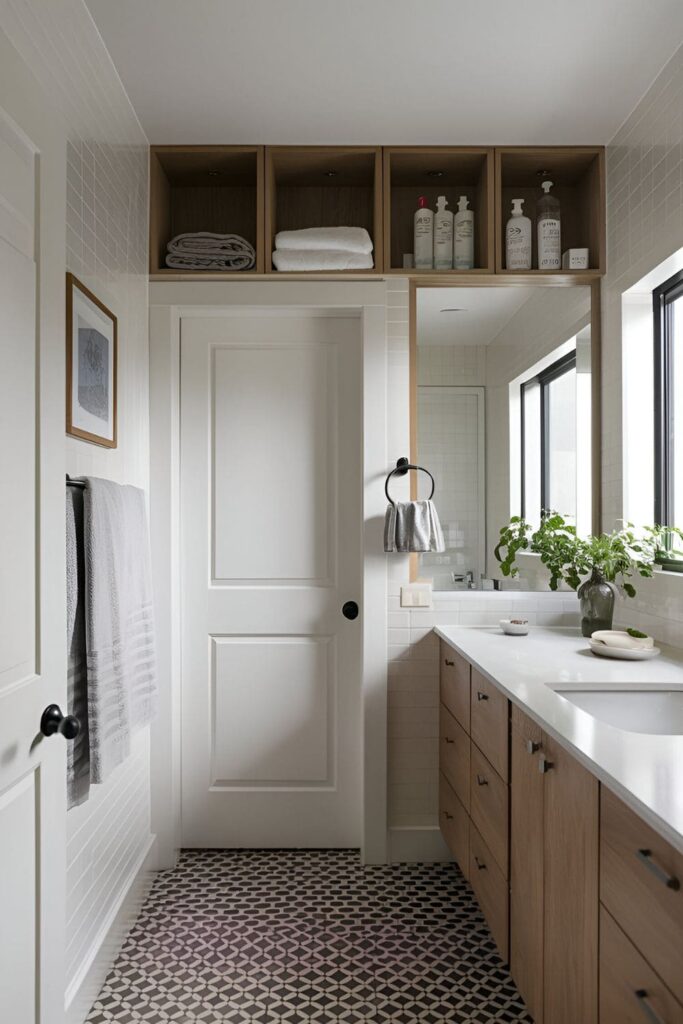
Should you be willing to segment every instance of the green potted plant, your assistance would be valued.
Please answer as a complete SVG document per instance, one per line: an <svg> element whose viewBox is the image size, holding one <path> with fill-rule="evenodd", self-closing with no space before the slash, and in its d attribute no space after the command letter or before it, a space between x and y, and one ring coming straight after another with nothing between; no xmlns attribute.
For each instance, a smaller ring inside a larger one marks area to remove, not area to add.
<svg viewBox="0 0 683 1024"><path fill-rule="evenodd" d="M540 527L536 530L521 517L515 516L501 529L499 541L494 552L504 576L517 576L516 556L521 552L537 553L550 574L550 588L555 591L562 581L576 591L580 601L582 635L590 637L595 630L612 628L616 584L630 597L635 596L634 577L649 577L653 576L656 554L663 542L665 527L648 527L640 535L631 524L611 533L583 538L578 536L575 528L556 512L550 511L543 514Z"/></svg>

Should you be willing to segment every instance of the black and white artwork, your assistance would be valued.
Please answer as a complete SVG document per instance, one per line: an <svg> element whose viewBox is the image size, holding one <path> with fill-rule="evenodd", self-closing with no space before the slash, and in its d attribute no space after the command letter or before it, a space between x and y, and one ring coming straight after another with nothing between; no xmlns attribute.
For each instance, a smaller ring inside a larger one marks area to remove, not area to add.
<svg viewBox="0 0 683 1024"><path fill-rule="evenodd" d="M67 314L67 378L68 382L67 409L67 433L85 440L110 447L116 447L116 319L105 306L72 275L68 275Z"/></svg>

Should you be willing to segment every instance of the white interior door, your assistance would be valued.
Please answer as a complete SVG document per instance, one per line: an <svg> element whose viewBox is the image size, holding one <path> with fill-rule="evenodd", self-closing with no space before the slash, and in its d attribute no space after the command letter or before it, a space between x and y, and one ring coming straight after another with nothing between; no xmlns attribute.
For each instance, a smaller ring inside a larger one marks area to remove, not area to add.
<svg viewBox="0 0 683 1024"><path fill-rule="evenodd" d="M182 842L189 847L348 847L361 845L361 620L345 618L341 606L362 598L361 411L360 319L275 311L184 319L181 324L181 501L183 622L182 693Z"/></svg>
<svg viewBox="0 0 683 1024"><path fill-rule="evenodd" d="M61 963L64 930L65 772L65 743L58 735L46 741L38 730L44 706L65 699L65 679L55 672L54 632L47 604L59 582L53 571L60 553L53 543L46 544L45 513L49 500L45 464L39 453L37 428L42 412L40 377L41 338L37 333L37 241L40 235L35 206L37 150L22 130L0 109L0 807L0 1018L14 1024L57 1024L63 1017L64 987ZM61 517L65 510L62 485Z"/></svg>

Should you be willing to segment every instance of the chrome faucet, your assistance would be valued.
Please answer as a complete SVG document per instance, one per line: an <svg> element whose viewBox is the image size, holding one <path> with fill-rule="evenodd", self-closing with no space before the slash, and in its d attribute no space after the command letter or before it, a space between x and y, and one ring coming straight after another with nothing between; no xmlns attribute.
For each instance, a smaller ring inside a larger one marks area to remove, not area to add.
<svg viewBox="0 0 683 1024"><path fill-rule="evenodd" d="M466 583L468 589L475 589L474 576L474 572L470 570L465 573L461 574L454 572L451 574L453 583Z"/></svg>

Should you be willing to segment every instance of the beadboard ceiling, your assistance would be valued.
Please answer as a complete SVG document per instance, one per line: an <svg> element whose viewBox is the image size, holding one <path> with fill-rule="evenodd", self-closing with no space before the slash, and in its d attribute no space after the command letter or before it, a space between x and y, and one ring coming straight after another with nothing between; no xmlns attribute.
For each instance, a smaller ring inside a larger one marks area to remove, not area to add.
<svg viewBox="0 0 683 1024"><path fill-rule="evenodd" d="M477 346L490 344L524 304L534 293L535 289L530 287L453 288L440 287L436 288L417 288L417 344L430 346L437 345Z"/></svg>
<svg viewBox="0 0 683 1024"><path fill-rule="evenodd" d="M607 143L683 40L683 2L677 0L449 0L217 0L86 0L151 143L420 144L558 144Z"/></svg>

